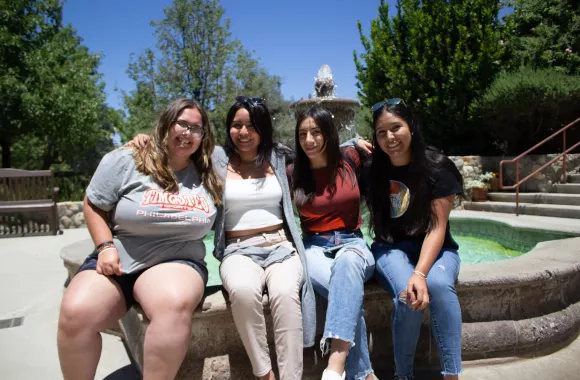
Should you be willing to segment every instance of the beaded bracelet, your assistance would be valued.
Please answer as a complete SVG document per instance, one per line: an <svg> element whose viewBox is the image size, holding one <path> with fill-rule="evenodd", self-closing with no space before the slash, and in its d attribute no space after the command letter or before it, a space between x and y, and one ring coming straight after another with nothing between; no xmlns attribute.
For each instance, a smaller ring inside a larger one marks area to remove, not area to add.
<svg viewBox="0 0 580 380"><path fill-rule="evenodd" d="M99 251L98 250L98 255L99 255L107 251L112 250L116 250L116 248L114 247L107 247L109 248L105 248Z"/></svg>
<svg viewBox="0 0 580 380"><path fill-rule="evenodd" d="M423 273L417 270L416 270L412 273L416 274L425 279L428 277Z"/></svg>
<svg viewBox="0 0 580 380"><path fill-rule="evenodd" d="M98 245L95 249L98 252L96 253L101 253L104 249L111 248L115 248L114 243L113 241L107 241Z"/></svg>

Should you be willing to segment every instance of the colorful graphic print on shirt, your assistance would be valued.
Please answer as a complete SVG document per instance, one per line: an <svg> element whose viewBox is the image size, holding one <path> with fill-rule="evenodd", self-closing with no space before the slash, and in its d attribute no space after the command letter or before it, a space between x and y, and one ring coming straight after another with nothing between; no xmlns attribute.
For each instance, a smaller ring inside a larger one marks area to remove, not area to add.
<svg viewBox="0 0 580 380"><path fill-rule="evenodd" d="M411 195L408 187L404 184L398 181L392 180L390 182L390 191L391 213L391 218L398 218L404 215L407 210L410 203Z"/></svg>
<svg viewBox="0 0 580 380"><path fill-rule="evenodd" d="M207 216L212 211L210 205L204 196L196 194L187 194L171 193L156 189L149 189L143 194L140 206L145 207L154 207L154 210L137 209L136 215L145 217L194 223L209 224L213 222Z"/></svg>
<svg viewBox="0 0 580 380"><path fill-rule="evenodd" d="M175 194L155 189L149 189L144 193L142 203L141 201L141 206L161 206L161 208L168 209L191 211L201 210L209 214L210 206L206 199L202 196L195 194Z"/></svg>

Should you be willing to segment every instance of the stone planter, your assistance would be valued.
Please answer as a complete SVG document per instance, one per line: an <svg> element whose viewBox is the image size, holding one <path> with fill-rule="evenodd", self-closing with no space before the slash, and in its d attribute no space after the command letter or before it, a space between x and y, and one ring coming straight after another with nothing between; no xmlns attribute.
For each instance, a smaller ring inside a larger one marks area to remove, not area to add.
<svg viewBox="0 0 580 380"><path fill-rule="evenodd" d="M487 197L488 189L487 187L473 187L472 189L471 187L472 195L472 201L475 202L483 202L487 201Z"/></svg>

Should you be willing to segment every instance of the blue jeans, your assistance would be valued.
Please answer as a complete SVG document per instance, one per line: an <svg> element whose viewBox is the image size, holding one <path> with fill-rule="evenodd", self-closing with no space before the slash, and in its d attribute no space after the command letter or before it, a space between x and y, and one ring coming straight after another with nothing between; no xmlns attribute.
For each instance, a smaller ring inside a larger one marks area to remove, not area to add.
<svg viewBox="0 0 580 380"><path fill-rule="evenodd" d="M392 320L392 333L395 363L395 375L400 376L409 376L413 374L413 366L415 351L423 318L423 312L411 310L403 301L398 300L399 293L406 289L408 281L415 269L421 250L421 243L413 241L407 241L395 244L389 244L375 241L371 248L376 260L376 271L378 279L393 298L394 308ZM432 331L437 344L443 375L453 375L461 372L461 335L462 323L460 307L455 288L455 283L459 274L460 260L457 250L443 248L440 252L427 276L427 284L430 301L429 306L430 310Z"/></svg>
<svg viewBox="0 0 580 380"><path fill-rule="evenodd" d="M366 327L363 307L364 283L372 277L375 264L373 256L366 243L360 233L342 233L335 231L333 236L329 240L316 235L304 237L306 253L307 268L315 291L328 300L328 305L324 333L321 342L321 349L325 354L329 349L329 338L338 339L348 342L351 346L345 363L346 379L364 379L372 370L369 356ZM325 252L326 249L347 243L344 247L330 252Z"/></svg>

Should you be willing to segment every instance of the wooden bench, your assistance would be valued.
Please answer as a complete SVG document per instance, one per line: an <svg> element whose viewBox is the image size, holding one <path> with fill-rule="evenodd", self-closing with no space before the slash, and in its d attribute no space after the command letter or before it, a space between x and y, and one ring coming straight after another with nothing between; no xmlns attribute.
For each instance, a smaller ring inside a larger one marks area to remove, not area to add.
<svg viewBox="0 0 580 380"><path fill-rule="evenodd" d="M52 171L48 170L42 170L32 171L16 169L0 169L0 214L9 213L36 212L47 212L49 217L49 223L51 227L52 234L55 235L59 232L57 201L59 196L59 189L54 186L54 175Z"/></svg>

